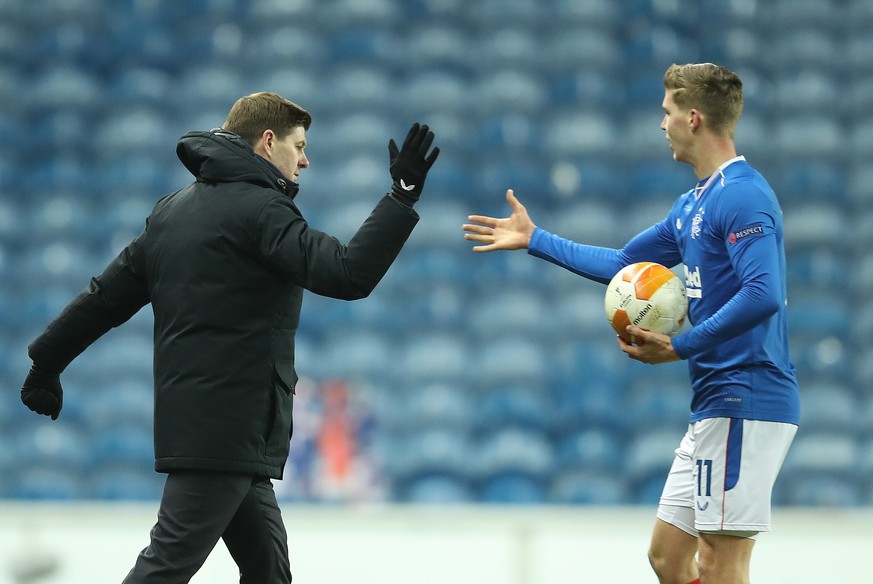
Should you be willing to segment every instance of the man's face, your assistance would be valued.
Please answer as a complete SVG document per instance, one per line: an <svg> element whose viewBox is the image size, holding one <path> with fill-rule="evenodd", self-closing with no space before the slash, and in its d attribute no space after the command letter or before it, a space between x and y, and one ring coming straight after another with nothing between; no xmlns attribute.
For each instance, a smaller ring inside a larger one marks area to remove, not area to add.
<svg viewBox="0 0 873 584"><path fill-rule="evenodd" d="M669 141L674 160L681 162L690 162L689 151L692 134L691 127L691 118L689 110L680 110L673 100L673 91L667 89L662 105L665 113L660 126Z"/></svg>
<svg viewBox="0 0 873 584"><path fill-rule="evenodd" d="M265 134L263 148L269 161L278 168L286 178L296 183L301 170L309 166L309 162L305 152L306 143L305 130L301 125L293 129L286 137L280 140L271 132Z"/></svg>

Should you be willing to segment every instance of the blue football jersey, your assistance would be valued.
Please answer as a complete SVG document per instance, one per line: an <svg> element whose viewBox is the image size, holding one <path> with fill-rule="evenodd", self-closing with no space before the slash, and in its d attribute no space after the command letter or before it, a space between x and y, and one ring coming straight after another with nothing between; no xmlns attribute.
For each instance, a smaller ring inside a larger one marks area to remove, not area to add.
<svg viewBox="0 0 873 584"><path fill-rule="evenodd" d="M725 163L713 175L679 197L665 219L639 234L619 250L573 243L538 228L532 236L529 252L590 279L605 283L623 266L640 261L653 261L672 267L683 262L689 302L689 319L693 327L673 338L673 346L680 358L687 359L693 392L691 421L714 417L730 417L792 423L799 423L799 394L794 367L788 352L786 269L781 208L771 186L740 156Z"/></svg>

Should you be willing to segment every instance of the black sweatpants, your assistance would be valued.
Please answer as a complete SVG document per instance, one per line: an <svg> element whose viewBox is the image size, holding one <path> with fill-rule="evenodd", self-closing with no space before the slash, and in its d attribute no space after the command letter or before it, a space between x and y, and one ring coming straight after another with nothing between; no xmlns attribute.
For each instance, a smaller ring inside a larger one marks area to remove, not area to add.
<svg viewBox="0 0 873 584"><path fill-rule="evenodd" d="M271 481L247 475L200 471L177 471L169 474L166 481L156 523L152 529L150 543L139 555L133 568L122 584L183 584L188 582L203 564L221 537L239 568L241 584L290 584L291 577L286 533Z"/></svg>

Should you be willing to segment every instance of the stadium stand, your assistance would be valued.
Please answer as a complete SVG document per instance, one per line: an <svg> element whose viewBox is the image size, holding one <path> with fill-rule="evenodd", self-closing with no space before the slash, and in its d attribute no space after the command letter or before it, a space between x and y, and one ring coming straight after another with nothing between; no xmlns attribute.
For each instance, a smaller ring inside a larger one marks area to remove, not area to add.
<svg viewBox="0 0 873 584"><path fill-rule="evenodd" d="M371 445L391 501L598 505L653 503L687 420L689 393L683 365L654 370L626 362L604 320L601 287L521 254L472 256L459 231L468 213L505 213L504 190L514 187L539 224L568 237L614 246L663 216L675 196L695 182L690 170L672 163L660 130L661 73L671 62L716 61L737 70L745 80L747 104L737 135L739 147L771 180L785 212L793 351L805 399L804 420L774 495L781 505L848 506L873 505L872 365L866 347L872 331L873 165L869 98L873 84L873 9L867 0L780 1L532 0L465 2L458 0L200 0L184 1L0 0L0 375L7 389L0 401L0 497L27 499L149 499L159 497L161 478L150 469L151 314L146 310L99 342L65 372L66 402L61 419L54 423L26 412L14 391L27 371L26 344L140 229L154 201L190 180L174 156L175 141L187 130L216 128L237 96L274 89L313 111L309 169L303 173L298 203L313 225L347 239L388 184L386 141L418 118L434 125L442 152L420 204L422 220L397 262L370 298L350 304L307 295L298 340L298 370L313 382L301 388L299 438L291 443L293 472L316 472L317 424L322 408L319 384L340 377L368 399L373 416L357 428L360 449ZM318 489L308 487L293 500L320 500Z"/></svg>

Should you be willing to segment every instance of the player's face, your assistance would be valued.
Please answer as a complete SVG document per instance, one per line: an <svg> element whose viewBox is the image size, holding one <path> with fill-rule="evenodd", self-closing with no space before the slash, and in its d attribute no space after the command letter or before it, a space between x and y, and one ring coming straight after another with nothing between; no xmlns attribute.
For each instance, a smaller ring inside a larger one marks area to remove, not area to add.
<svg viewBox="0 0 873 584"><path fill-rule="evenodd" d="M660 126L665 133L670 145L673 155L674 160L682 162L690 162L688 149L690 144L691 130L689 112L685 110L680 110L676 105L673 99L673 91L667 89L664 99L662 103L662 107L665 113Z"/></svg>
<svg viewBox="0 0 873 584"><path fill-rule="evenodd" d="M301 170L309 166L309 162L305 152L306 143L305 130L301 125L293 129L286 137L280 140L274 135L270 138L265 138L266 142L264 148L269 155L269 159L282 173L285 177L296 183Z"/></svg>

